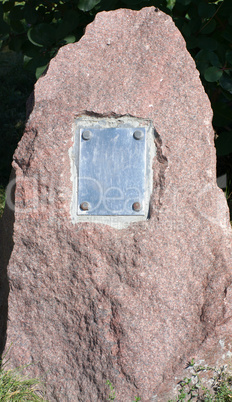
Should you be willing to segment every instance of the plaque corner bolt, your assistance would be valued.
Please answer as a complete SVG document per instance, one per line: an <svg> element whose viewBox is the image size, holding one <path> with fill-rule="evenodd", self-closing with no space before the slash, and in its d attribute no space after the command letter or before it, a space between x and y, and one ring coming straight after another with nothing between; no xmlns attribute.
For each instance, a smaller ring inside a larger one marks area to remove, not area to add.
<svg viewBox="0 0 232 402"><path fill-rule="evenodd" d="M91 139L92 137L92 132L89 130L84 130L82 133L82 138L87 141Z"/></svg>
<svg viewBox="0 0 232 402"><path fill-rule="evenodd" d="M133 135L134 139L139 140L141 140L144 136L144 135L143 131L139 130L135 130L137 131L134 131Z"/></svg>
<svg viewBox="0 0 232 402"><path fill-rule="evenodd" d="M132 207L135 212L139 212L142 208L141 204L139 203L141 202L134 202L132 206Z"/></svg>
<svg viewBox="0 0 232 402"><path fill-rule="evenodd" d="M90 208L90 206L88 202L82 202L80 205L81 210L86 211L88 211Z"/></svg>

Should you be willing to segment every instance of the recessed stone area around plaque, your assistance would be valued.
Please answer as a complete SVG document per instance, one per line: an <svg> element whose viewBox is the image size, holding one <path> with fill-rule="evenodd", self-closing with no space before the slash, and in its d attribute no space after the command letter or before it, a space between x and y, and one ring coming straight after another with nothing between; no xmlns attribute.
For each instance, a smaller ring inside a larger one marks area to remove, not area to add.
<svg viewBox="0 0 232 402"><path fill-rule="evenodd" d="M126 227L129 223L148 219L149 209L149 201L152 190L152 181L153 177L152 162L155 155L154 129L150 121L129 116L113 117L101 117L82 115L75 122L74 145L70 152L72 168L73 194L71 212L73 223L80 222L96 222L108 224L119 229Z"/></svg>

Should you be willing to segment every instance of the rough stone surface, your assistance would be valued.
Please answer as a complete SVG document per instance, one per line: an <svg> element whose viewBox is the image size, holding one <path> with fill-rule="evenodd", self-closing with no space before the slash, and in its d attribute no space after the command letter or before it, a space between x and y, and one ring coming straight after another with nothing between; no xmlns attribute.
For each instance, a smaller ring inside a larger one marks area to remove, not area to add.
<svg viewBox="0 0 232 402"><path fill-rule="evenodd" d="M10 352L11 364L15 366L32 363L26 370L29 375L42 377L46 381L49 401L106 401L108 394L105 384L109 379L115 387L118 401L130 402L138 394L143 402L168 400L167 394L190 358L206 359L219 364L230 356L232 289L231 265L232 261L231 232L227 207L223 192L216 186L214 136L211 124L212 112L193 60L187 52L183 38L169 17L151 7L140 11L120 10L99 13L80 41L63 47L51 62L47 74L36 83L34 94L34 104L25 133L15 153L13 165L17 179L15 202L14 246L8 268L10 286L7 347L13 342ZM69 153L73 140L73 125L75 117L84 111L102 114L131 115L152 120L159 135L156 141L157 154L154 160L154 188L151 200L151 214L149 220L130 225L127 229L118 230L106 225L85 223L71 224L70 205L72 193Z"/></svg>

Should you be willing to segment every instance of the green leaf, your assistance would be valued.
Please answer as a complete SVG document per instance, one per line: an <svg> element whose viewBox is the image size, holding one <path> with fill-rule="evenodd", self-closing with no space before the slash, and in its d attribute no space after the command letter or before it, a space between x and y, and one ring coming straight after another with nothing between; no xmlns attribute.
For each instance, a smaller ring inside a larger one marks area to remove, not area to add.
<svg viewBox="0 0 232 402"><path fill-rule="evenodd" d="M100 0L79 0L78 5L79 10L86 12L92 10L99 2L100 4Z"/></svg>
<svg viewBox="0 0 232 402"><path fill-rule="evenodd" d="M231 0L223 0L223 4L221 8L220 9L220 15L219 13L220 17L222 17L220 16L226 17L227 20L230 15L231 15L232 11L232 5Z"/></svg>
<svg viewBox="0 0 232 402"><path fill-rule="evenodd" d="M222 77L221 77L219 82L221 87L232 94L232 78L226 74L223 74Z"/></svg>
<svg viewBox="0 0 232 402"><path fill-rule="evenodd" d="M24 18L26 19L27 23L31 24L35 24L37 20L38 15L37 14L36 9L28 4L25 5L24 14Z"/></svg>
<svg viewBox="0 0 232 402"><path fill-rule="evenodd" d="M230 42L232 42L232 30L230 26L229 25L221 35L223 38Z"/></svg>
<svg viewBox="0 0 232 402"><path fill-rule="evenodd" d="M201 34L207 35L212 33L215 29L217 25L216 21L213 19L209 21L204 24L202 29L201 30Z"/></svg>
<svg viewBox="0 0 232 402"><path fill-rule="evenodd" d="M212 65L213 66L220 68L222 67L222 64L219 59L217 54L213 52L208 52L208 59Z"/></svg>
<svg viewBox="0 0 232 402"><path fill-rule="evenodd" d="M105 10L106 11L115 9L118 2L118 0L101 0L99 4L98 2L97 9L97 10L101 11Z"/></svg>
<svg viewBox="0 0 232 402"><path fill-rule="evenodd" d="M225 64L226 60L225 58L227 50L228 50L228 44L224 41L222 39L222 42L220 37L220 42L217 48L216 52L223 65Z"/></svg>
<svg viewBox="0 0 232 402"><path fill-rule="evenodd" d="M190 27L188 23L186 23L182 26L181 31L182 34L185 38L191 36L191 31Z"/></svg>
<svg viewBox="0 0 232 402"><path fill-rule="evenodd" d="M63 19L57 25L56 32L56 36L57 40L63 39L64 37L68 36L69 33L72 33L79 24L79 13L74 10L67 10L64 15Z"/></svg>
<svg viewBox="0 0 232 402"><path fill-rule="evenodd" d="M217 104L213 106L214 115L213 118L213 125L217 127L224 127L228 125L231 125L232 123L231 106L227 103L218 102Z"/></svg>
<svg viewBox="0 0 232 402"><path fill-rule="evenodd" d="M38 80L41 75L43 74L46 69L48 65L47 63L46 65L39 67L36 69L36 79Z"/></svg>
<svg viewBox="0 0 232 402"><path fill-rule="evenodd" d="M42 23L30 28L27 34L30 41L32 43L37 46L41 47L43 46L50 47L56 40L56 30L54 26L50 24Z"/></svg>
<svg viewBox="0 0 232 402"><path fill-rule="evenodd" d="M200 50L195 57L195 61L198 69L202 75L204 75L206 70L211 66L214 66L220 69L222 68L222 64L219 59L217 54L213 52L205 50Z"/></svg>
<svg viewBox="0 0 232 402"><path fill-rule="evenodd" d="M177 0L167 0L167 7L170 11L171 10L174 8L176 1Z"/></svg>
<svg viewBox="0 0 232 402"><path fill-rule="evenodd" d="M11 9L9 16L11 20L18 21L23 19L24 17L24 10L23 6L19 5L15 6L13 6L15 7Z"/></svg>
<svg viewBox="0 0 232 402"><path fill-rule="evenodd" d="M218 44L216 40L214 38L208 37L201 35L203 36L199 36L197 43L199 48L213 51L217 49Z"/></svg>
<svg viewBox="0 0 232 402"><path fill-rule="evenodd" d="M30 59L30 58L24 60L26 63L26 69L31 71L35 73L37 68L46 66L49 62L49 57L39 53L37 56Z"/></svg>
<svg viewBox="0 0 232 402"><path fill-rule="evenodd" d="M192 35L188 38L187 39L187 48L190 49L188 50L193 49L197 47L197 42L198 44L197 38L196 38Z"/></svg>
<svg viewBox="0 0 232 402"><path fill-rule="evenodd" d="M203 75L205 71L210 65L208 55L209 52L205 50L200 50L195 57L195 62L198 69L202 75Z"/></svg>
<svg viewBox="0 0 232 402"><path fill-rule="evenodd" d="M29 62L30 60L31 62L32 58L26 55L24 55L23 60L23 66L26 67Z"/></svg>
<svg viewBox="0 0 232 402"><path fill-rule="evenodd" d="M42 46L44 45L37 43L37 41L33 40L32 35L31 37L31 33L34 29L33 27L29 29L27 33L28 38L30 42L36 46L40 47L44 47Z"/></svg>
<svg viewBox="0 0 232 402"><path fill-rule="evenodd" d="M218 81L221 77L223 73L221 69L220 71L217 67L213 66L208 68L207 68L204 73L204 78L209 82L214 82Z"/></svg>
<svg viewBox="0 0 232 402"><path fill-rule="evenodd" d="M46 21L44 21L45 19L46 13L46 9L44 5L40 4L40 5L36 10L38 14L38 23L42 23Z"/></svg>
<svg viewBox="0 0 232 402"><path fill-rule="evenodd" d="M229 154L232 153L232 131L222 132L216 140L215 143L217 154L219 156L224 156Z"/></svg>
<svg viewBox="0 0 232 402"><path fill-rule="evenodd" d="M190 29L193 35L195 32L197 35L200 30L202 25L201 23L201 20L198 18L192 18L191 20L190 18L189 25Z"/></svg>
<svg viewBox="0 0 232 402"><path fill-rule="evenodd" d="M24 41L23 37L19 36L16 36L12 37L9 44L9 48L14 51L16 52L20 52L21 50L22 45Z"/></svg>
<svg viewBox="0 0 232 402"><path fill-rule="evenodd" d="M68 10L64 13L63 20L67 21L70 25L70 30L73 30L78 26L80 18L79 17L79 13L77 11L73 10Z"/></svg>
<svg viewBox="0 0 232 402"><path fill-rule="evenodd" d="M201 2L198 6L198 12L200 17L203 18L211 18L214 14L216 10L216 9L215 5L203 2Z"/></svg>
<svg viewBox="0 0 232 402"><path fill-rule="evenodd" d="M141 0L122 0L122 1L126 6L131 8L135 7L139 7L137 6L141 5Z"/></svg>
<svg viewBox="0 0 232 402"><path fill-rule="evenodd" d="M232 64L232 51L230 50L229 49L226 53L226 61L231 64Z"/></svg>
<svg viewBox="0 0 232 402"><path fill-rule="evenodd" d="M185 6L191 3L192 0L177 0L177 3L181 3L180 4Z"/></svg>
<svg viewBox="0 0 232 402"><path fill-rule="evenodd" d="M24 56L29 56L27 57L33 58L38 56L38 47L34 45L30 42L27 39L22 46L21 50Z"/></svg>
<svg viewBox="0 0 232 402"><path fill-rule="evenodd" d="M10 32L10 28L8 24L1 18L0 19L0 28L1 36L5 34L8 34Z"/></svg>
<svg viewBox="0 0 232 402"><path fill-rule="evenodd" d="M74 35L70 35L68 36L63 39L66 44L70 43L74 43L76 41L76 37Z"/></svg>
<svg viewBox="0 0 232 402"><path fill-rule="evenodd" d="M4 12L8 12L9 11L15 6L14 2L10 1L7 1L3 3L3 8Z"/></svg>
<svg viewBox="0 0 232 402"><path fill-rule="evenodd" d="M196 63L201 62L210 62L212 65L220 68L221 67L221 63L220 62L217 54L211 51L210 51L203 49L199 51L195 57L195 59Z"/></svg>
<svg viewBox="0 0 232 402"><path fill-rule="evenodd" d="M25 32L25 28L24 24L20 21L14 20L10 20L10 25L13 31L17 33L21 33Z"/></svg>

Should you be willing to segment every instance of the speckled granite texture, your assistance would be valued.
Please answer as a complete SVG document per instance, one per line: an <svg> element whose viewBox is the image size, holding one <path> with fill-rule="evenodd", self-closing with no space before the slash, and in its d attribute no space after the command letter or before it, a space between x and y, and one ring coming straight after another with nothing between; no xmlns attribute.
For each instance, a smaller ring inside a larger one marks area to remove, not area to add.
<svg viewBox="0 0 232 402"><path fill-rule="evenodd" d="M214 135L211 124L212 114L209 101L202 86L194 62L187 51L184 40L170 17L152 7L140 11L120 10L99 13L80 41L63 47L51 62L47 72L35 85L34 104L24 135L15 153L13 164L17 181L15 199L14 247L8 267L10 284L7 347L13 343L9 355L12 366L33 363L25 371L30 375L39 376L46 381L49 401L106 402L109 393L105 384L108 379L116 387L117 401L131 402L135 396L140 396L143 402L168 400L167 394L190 358L195 357L219 363L228 355L231 334L232 255L231 230L225 197L216 184ZM69 151L73 143L73 125L75 117L84 111L110 115L129 115L152 120L158 133L156 141L157 153L153 163L154 179L149 220L130 225L127 229L118 230L106 225L85 223L71 224L70 205L72 194Z"/></svg>

